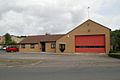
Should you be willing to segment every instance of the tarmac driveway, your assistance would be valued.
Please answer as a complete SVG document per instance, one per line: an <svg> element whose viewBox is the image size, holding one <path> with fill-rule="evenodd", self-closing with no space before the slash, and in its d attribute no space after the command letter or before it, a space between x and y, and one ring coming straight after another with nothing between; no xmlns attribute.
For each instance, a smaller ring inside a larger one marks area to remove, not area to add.
<svg viewBox="0 0 120 80"><path fill-rule="evenodd" d="M106 55L85 54L75 55L63 55L45 54L38 54L40 53L32 54L25 54L17 53L12 54L10 53L8 54L0 54L0 59L9 59L7 60L18 59L19 60L23 59L23 61L26 60L39 60L43 62L41 63L37 62L30 64L26 64L19 66L16 65L12 66L5 66L1 67L0 65L0 80L120 80L120 60L118 59L113 58L109 57Z"/></svg>
<svg viewBox="0 0 120 80"><path fill-rule="evenodd" d="M100 67L105 66L109 66L107 67L114 66L120 66L120 60L118 59L113 58L106 56L108 55L98 54L100 55L94 54L81 54L77 55L79 54L74 55L70 54L68 55L64 54L60 55L52 54L48 54L32 53L3 53L5 54L0 54L0 59L18 59L23 60L21 59L28 60L40 60L43 62L41 63L42 62L37 62L30 64L25 65L25 64L20 66L25 67L65 67L63 68L67 67L65 68L72 67L91 67L102 66ZM12 66L14 67L17 65Z"/></svg>

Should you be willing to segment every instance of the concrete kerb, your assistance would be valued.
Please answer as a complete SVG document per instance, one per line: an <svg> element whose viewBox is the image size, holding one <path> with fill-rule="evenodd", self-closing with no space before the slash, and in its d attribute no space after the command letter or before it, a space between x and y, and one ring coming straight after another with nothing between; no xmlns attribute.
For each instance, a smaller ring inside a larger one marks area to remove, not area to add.
<svg viewBox="0 0 120 80"><path fill-rule="evenodd" d="M96 55L107 56L109 54L105 53L59 53L47 52L13 52L9 53L5 52L7 53L0 53L3 54L12 54L10 55L15 54L29 54L27 55L31 54L35 54L46 55L85 55L83 56L87 55L86 56L92 55L90 56L94 55L92 56Z"/></svg>
<svg viewBox="0 0 120 80"><path fill-rule="evenodd" d="M107 56L107 54L105 53L55 53L53 54L60 55L82 55L84 56L87 55L85 56L94 55L92 56L97 55Z"/></svg>

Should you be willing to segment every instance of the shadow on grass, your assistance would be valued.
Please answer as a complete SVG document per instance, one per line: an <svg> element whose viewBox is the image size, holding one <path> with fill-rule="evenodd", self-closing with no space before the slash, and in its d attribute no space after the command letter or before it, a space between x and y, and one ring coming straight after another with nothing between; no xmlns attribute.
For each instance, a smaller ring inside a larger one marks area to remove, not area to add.
<svg viewBox="0 0 120 80"><path fill-rule="evenodd" d="M109 53L108 56L115 58L116 58L120 59L120 53Z"/></svg>

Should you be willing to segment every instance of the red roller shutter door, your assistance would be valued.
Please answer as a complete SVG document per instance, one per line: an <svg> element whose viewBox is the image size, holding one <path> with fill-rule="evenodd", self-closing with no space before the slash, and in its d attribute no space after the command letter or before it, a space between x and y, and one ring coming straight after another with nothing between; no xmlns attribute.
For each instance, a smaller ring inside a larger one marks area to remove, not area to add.
<svg viewBox="0 0 120 80"><path fill-rule="evenodd" d="M105 52L105 35L85 35L83 36L76 36L75 39L75 51L78 52L97 52L98 53Z"/></svg>

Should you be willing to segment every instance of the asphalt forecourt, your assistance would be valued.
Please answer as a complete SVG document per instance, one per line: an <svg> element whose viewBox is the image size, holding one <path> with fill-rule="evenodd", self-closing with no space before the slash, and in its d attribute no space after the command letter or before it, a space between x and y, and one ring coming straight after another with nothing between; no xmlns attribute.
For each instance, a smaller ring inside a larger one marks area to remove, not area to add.
<svg viewBox="0 0 120 80"><path fill-rule="evenodd" d="M0 54L0 80L97 80L120 80L120 61L119 59L110 57L106 55L101 55L79 54L72 55L68 54L57 55L46 53L48 54L32 53L27 53L29 54L21 53L7 53L3 54Z"/></svg>
<svg viewBox="0 0 120 80"><path fill-rule="evenodd" d="M54 54L46 53L48 54L42 53L4 53L0 54L0 67L89 67L104 66L120 66L120 60L115 58L110 57L104 54Z"/></svg>
<svg viewBox="0 0 120 80"><path fill-rule="evenodd" d="M22 67L29 66L33 66L37 64L39 64L43 62L42 60L35 60L31 59L33 60L25 59L0 59L0 67Z"/></svg>

